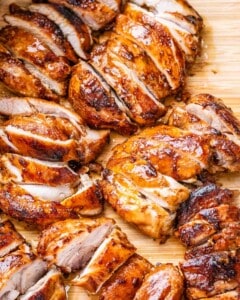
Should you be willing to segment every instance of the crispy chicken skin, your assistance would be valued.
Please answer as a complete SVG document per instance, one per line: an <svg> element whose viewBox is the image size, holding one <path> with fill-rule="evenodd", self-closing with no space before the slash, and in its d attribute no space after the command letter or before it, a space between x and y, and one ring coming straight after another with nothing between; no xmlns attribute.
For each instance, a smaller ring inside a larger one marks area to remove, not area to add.
<svg viewBox="0 0 240 300"><path fill-rule="evenodd" d="M37 249L39 255L40 255L51 264L56 264L63 272L69 273L84 268L96 250L112 229L114 222L112 219L106 218L100 218L94 219L82 218L80 219L66 219L66 220L57 222L47 227L41 234Z"/></svg>
<svg viewBox="0 0 240 300"><path fill-rule="evenodd" d="M65 207L59 203L51 201L43 201L35 197L30 194L23 188L19 185L11 183L6 184L1 184L0 191L0 206L2 211L8 215L16 219L39 227L43 227L59 220L63 220L67 218L75 218L78 216L72 210Z"/></svg>
<svg viewBox="0 0 240 300"><path fill-rule="evenodd" d="M19 300L35 300L39 299L46 300L65 300L68 298L67 297L62 275L59 271L55 269L52 269L44 276L34 285L27 290L25 294L19 297Z"/></svg>
<svg viewBox="0 0 240 300"><path fill-rule="evenodd" d="M97 293L105 282L109 279L112 275L129 257L135 253L136 249L129 241L125 233L121 231L119 227L115 225L112 230L98 248L93 255L91 259L83 271L73 279L72 284L85 288L88 292L93 293Z"/></svg>
<svg viewBox="0 0 240 300"><path fill-rule="evenodd" d="M152 269L145 277L143 283L135 295L134 300L178 300L182 299L184 283L183 278L180 272L177 267L170 264L160 264Z"/></svg>
<svg viewBox="0 0 240 300"><path fill-rule="evenodd" d="M152 267L152 264L144 258L137 254L134 254L114 273L108 281L104 284L99 293L99 300L120 300L124 299L126 300L130 300L134 299L135 294L140 287L144 279L145 275L149 273Z"/></svg>
<svg viewBox="0 0 240 300"><path fill-rule="evenodd" d="M239 250L237 251L228 251L218 252L206 255L205 255L182 262L180 265L185 278L186 286L187 290L186 290L188 299L198 299L210 297L223 294L228 291L237 290L239 286Z"/></svg>
<svg viewBox="0 0 240 300"><path fill-rule="evenodd" d="M84 120L90 127L97 128L109 128L115 130L121 134L125 135L129 135L133 133L137 130L137 126L131 122L129 118L122 108L122 104L108 84L104 80L101 76L98 75L91 65L81 60L77 65L74 66L71 78L69 84L69 100L72 104L75 111L79 113Z"/></svg>
<svg viewBox="0 0 240 300"><path fill-rule="evenodd" d="M21 245L23 244L24 240L22 236L17 232L14 226L9 220L4 220L6 221L0 222L0 257L2 257L6 255L17 248Z"/></svg>
<svg viewBox="0 0 240 300"><path fill-rule="evenodd" d="M102 29L109 23L114 19L119 12L120 7L113 8L110 6L106 5L107 1L103 1L95 0L91 1L87 0L83 1L75 0L50 0L49 2L63 5L75 12L83 21L85 24L94 30L97 30Z"/></svg>
<svg viewBox="0 0 240 300"><path fill-rule="evenodd" d="M31 32L33 34L38 38L42 40L56 55L66 57L70 61L77 62L77 57L72 47L63 34L59 27L52 21L45 16L45 15L20 8L17 4L10 4L10 14L5 15L5 19L10 25L19 27Z"/></svg>

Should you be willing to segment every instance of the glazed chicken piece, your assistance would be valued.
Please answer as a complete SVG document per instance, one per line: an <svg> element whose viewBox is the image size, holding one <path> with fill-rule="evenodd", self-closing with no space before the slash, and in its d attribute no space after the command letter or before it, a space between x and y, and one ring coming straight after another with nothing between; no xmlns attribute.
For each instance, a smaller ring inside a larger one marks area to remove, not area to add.
<svg viewBox="0 0 240 300"><path fill-rule="evenodd" d="M146 13L143 9L133 4L128 3L125 8L124 15L119 15L116 20L116 25L114 29L115 32L129 39L134 42L144 50L152 59L158 68L165 76L172 90L173 91L177 89L182 85L185 69L185 62L181 51L172 37L168 29Z"/></svg>
<svg viewBox="0 0 240 300"><path fill-rule="evenodd" d="M86 1L58 0L51 0L48 2L59 4L65 6L71 10L82 19L84 23L92 29L97 30L102 29L115 18L119 11L121 5L121 1L105 1L100 0ZM114 3L114 5L111 4Z"/></svg>
<svg viewBox="0 0 240 300"><path fill-rule="evenodd" d="M188 299L207 299L213 297L213 299L220 299L222 298L214 298L214 296L218 297L222 294L225 296L227 292L232 291L235 295L239 286L239 251L223 251L201 256L196 258L190 259L181 263L181 269L185 278L186 286L186 291ZM239 299L237 298L229 298L232 299ZM222 299L229 299L223 297Z"/></svg>
<svg viewBox="0 0 240 300"><path fill-rule="evenodd" d="M19 295L23 294L43 276L47 271L47 263L40 259L35 257L32 253L26 252L24 248L10 253L2 258L0 258L0 298L2 299L15 300Z"/></svg>
<svg viewBox="0 0 240 300"><path fill-rule="evenodd" d="M107 218L92 219L82 218L80 219L69 219L55 223L51 225L41 233L41 234L37 250L40 255L51 264L54 264L61 268L61 270L67 273L73 272L81 269L86 266L86 265L96 250L99 246L112 230L114 225L114 220Z"/></svg>
<svg viewBox="0 0 240 300"><path fill-rule="evenodd" d="M0 235L1 239L0 244L0 258L3 257L8 254L12 251L16 249L21 245L23 244L24 240L22 236L17 232L14 226L9 220L5 220L4 222L0 221Z"/></svg>
<svg viewBox="0 0 240 300"><path fill-rule="evenodd" d="M105 239L100 245L93 255L91 259L82 272L78 275L72 280L72 284L85 288L88 292L93 293L97 293L105 282L109 279L116 270L127 261L128 258L135 253L136 249L128 240L126 234L122 232L120 228L115 225L111 231Z"/></svg>
<svg viewBox="0 0 240 300"><path fill-rule="evenodd" d="M113 154L108 161L107 168L111 169L120 162L124 158L134 159L139 158L143 159L150 163L160 173L171 177L179 181L195 180L197 175L199 175L203 170L209 168L210 150L208 140L209 139L182 129L172 126L159 125L154 127L145 129L140 133L129 138L128 140L114 148Z"/></svg>
<svg viewBox="0 0 240 300"><path fill-rule="evenodd" d="M77 57L72 47L63 34L61 30L54 22L49 19L44 15L36 12L32 12L28 10L21 9L20 7L15 4L10 4L10 13L4 16L6 22L13 26L19 27L27 31L28 31L41 40L58 56L62 56L67 58L68 60L73 62L77 62Z"/></svg>
<svg viewBox="0 0 240 300"><path fill-rule="evenodd" d="M25 189L23 185L20 185L12 183L2 184L1 182L0 187L0 207L3 212L8 215L18 220L23 221L34 226L43 227L47 225L57 221L62 220L69 218L76 218L77 214L71 209L69 209L57 202L51 201L44 201L38 197L31 195L28 190Z"/></svg>
<svg viewBox="0 0 240 300"><path fill-rule="evenodd" d="M209 172L214 173L221 171L227 171L234 172L240 170L240 147L239 137L240 129L240 122L234 115L230 108L226 107L222 101L208 94L199 94L189 99L189 100L186 104L174 105L168 114L166 124L173 125L192 132L207 136L210 138L209 142L212 153L211 164L208 169Z"/></svg>
<svg viewBox="0 0 240 300"><path fill-rule="evenodd" d="M11 152L29 156L42 160L57 161L68 161L73 160L84 164L94 160L108 140L109 135L109 131L95 131L90 129L84 125L82 119L77 115L71 111L57 104L39 99L25 98L11 98L0 98L0 113L10 118L4 122L0 128L0 152Z"/></svg>
<svg viewBox="0 0 240 300"><path fill-rule="evenodd" d="M63 283L63 279L62 275L59 271L55 269L51 269L51 270L31 287L26 291L26 293L18 298L20 300L28 300L41 299L52 300L50 299L59 300L66 300L67 298L65 287Z"/></svg>
<svg viewBox="0 0 240 300"><path fill-rule="evenodd" d="M111 277L103 286L100 291L99 296L99 300L122 300L120 299L130 300L134 299L135 294L142 284L144 279L145 275L149 273L152 267L152 264L141 256L137 254L133 254Z"/></svg>
<svg viewBox="0 0 240 300"><path fill-rule="evenodd" d="M91 60L90 62L93 66L114 90L122 102L126 112L131 119L140 125L150 125L155 123L157 119L165 113L165 107L158 101L155 98L148 90L144 84L139 79L135 71L128 67L119 57L119 55L115 54L108 45L108 42L96 45L91 54Z"/></svg>
<svg viewBox="0 0 240 300"><path fill-rule="evenodd" d="M49 87L45 86L39 78L30 72L28 68L24 64L22 61L16 58L9 53L6 53L6 51L2 51L3 46L1 46L0 51L0 81L11 91L15 94L25 96L43 98L50 100L59 101L58 97Z"/></svg>
<svg viewBox="0 0 240 300"><path fill-rule="evenodd" d="M113 129L123 135L129 135L133 133L137 130L137 126L133 123L130 120L126 113L126 110L121 102L110 87L101 76L98 75L91 65L81 60L73 69L69 84L69 98L68 98L76 112L79 113L84 120L90 127L97 128L108 128Z"/></svg>
<svg viewBox="0 0 240 300"><path fill-rule="evenodd" d="M147 274L140 288L135 295L134 300L152 300L156 299L161 300L178 300L182 299L184 283L183 278L177 267L176 267L171 264L160 264L152 269L149 274Z"/></svg>
<svg viewBox="0 0 240 300"><path fill-rule="evenodd" d="M88 53L87 53L90 49L93 41L92 40L91 32L88 26L82 22L82 20L72 11L65 7L61 5L56 4L40 3L36 3L38 4L33 4L29 6L29 11L37 12L47 16L49 19L57 24L72 47L79 57L86 59L88 58Z"/></svg>
<svg viewBox="0 0 240 300"><path fill-rule="evenodd" d="M50 89L62 96L66 94L67 83L66 80L71 70L70 66L65 58L57 56L43 43L35 36L31 33L27 31L20 28L11 26L7 26L0 31L0 40L4 45L13 55L19 59L23 60L25 62L25 66L29 71L34 70L40 74L40 80L42 77L42 82Z"/></svg>

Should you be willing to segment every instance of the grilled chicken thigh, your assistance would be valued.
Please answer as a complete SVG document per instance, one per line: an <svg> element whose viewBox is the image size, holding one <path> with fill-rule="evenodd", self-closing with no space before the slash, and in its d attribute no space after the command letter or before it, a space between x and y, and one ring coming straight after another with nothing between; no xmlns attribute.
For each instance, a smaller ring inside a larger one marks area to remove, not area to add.
<svg viewBox="0 0 240 300"><path fill-rule="evenodd" d="M51 300L66 300L67 298L65 287L64 287L62 274L57 270L55 269L51 269L51 270L31 287L27 290L25 294L19 297L19 300L34 300L38 299Z"/></svg>
<svg viewBox="0 0 240 300"><path fill-rule="evenodd" d="M183 278L177 267L176 267L171 264L160 264L151 270L146 276L140 288L135 295L134 300L178 300L182 299L184 283Z"/></svg>
<svg viewBox="0 0 240 300"><path fill-rule="evenodd" d="M21 294L23 294L33 285L46 273L47 269L47 263L40 259L35 257L32 253L26 253L23 249L19 249L7 255L0 259L0 298L3 299L13 300L17 298Z"/></svg>
<svg viewBox="0 0 240 300"><path fill-rule="evenodd" d="M114 272L116 270L132 255L133 255L136 249L128 240L126 234L122 232L118 226L114 226L111 231L95 252L87 265L82 272L78 275L72 281L73 285L81 286L91 293L97 293L105 282L109 279Z"/></svg>
<svg viewBox="0 0 240 300"><path fill-rule="evenodd" d="M94 30L102 29L115 18L119 11L121 3L120 1L116 3L119 3L115 6L110 5L115 1L103 1L99 0L87 1L82 1L76 0L78 1L68 0L51 0L48 2L59 4L65 6L76 13L83 21L85 24Z"/></svg>
<svg viewBox="0 0 240 300"><path fill-rule="evenodd" d="M0 113L11 117L3 123L0 129L0 138L1 152L12 152L30 156L40 159L52 161L66 161L75 160L81 163L87 163L94 159L102 149L103 145L107 142L109 133L108 131L94 131L84 126L80 117L67 109L63 108L59 105L38 99L24 98L2 98L0 101L1 105L0 109Z"/></svg>
<svg viewBox="0 0 240 300"><path fill-rule="evenodd" d="M77 57L72 47L65 37L60 29L54 22L49 19L44 15L36 12L32 12L28 10L21 9L20 7L13 3L10 7L10 14L5 15L5 19L10 25L18 27L30 32L45 43L57 56L62 56L73 62L77 62Z"/></svg>
<svg viewBox="0 0 240 300"><path fill-rule="evenodd" d="M133 133L137 130L137 126L133 123L130 120L126 113L126 110L121 102L117 97L114 92L101 76L99 76L95 70L91 66L91 65L81 60L73 69L72 75L69 84L69 100L72 104L75 111L79 113L86 123L93 128L108 128L113 129L124 135L129 135Z"/></svg>
<svg viewBox="0 0 240 300"><path fill-rule="evenodd" d="M142 284L144 279L145 275L149 273L152 267L151 263L139 255L137 254L133 254L111 277L103 286L100 291L99 296L99 300L122 300L120 299L130 300L134 299L135 294Z"/></svg>
<svg viewBox="0 0 240 300"><path fill-rule="evenodd" d="M86 53L90 50L92 43L92 39L91 32L88 26L82 22L82 20L72 11L65 7L61 5L55 4L41 3L33 4L29 6L30 11L37 12L47 16L51 20L57 24L79 57L86 59L88 58L88 53Z"/></svg>
<svg viewBox="0 0 240 300"><path fill-rule="evenodd" d="M70 66L65 58L57 56L43 43L36 37L31 33L27 31L20 28L11 26L7 26L0 31L0 40L9 51L17 58L22 60L26 63L26 67L30 66L31 70L35 67L41 75L44 83L51 89L60 95L65 95L66 93L67 84L66 80L71 70Z"/></svg>

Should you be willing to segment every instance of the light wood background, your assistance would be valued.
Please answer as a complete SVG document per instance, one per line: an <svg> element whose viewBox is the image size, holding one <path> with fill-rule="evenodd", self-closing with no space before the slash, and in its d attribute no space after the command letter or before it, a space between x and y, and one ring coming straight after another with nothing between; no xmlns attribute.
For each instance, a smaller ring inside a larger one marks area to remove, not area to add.
<svg viewBox="0 0 240 300"><path fill-rule="evenodd" d="M191 4L203 17L205 26L203 32L202 53L195 64L191 71L191 75L186 79L186 90L192 94L203 93L209 93L215 96L222 98L227 105L231 107L236 115L240 118L240 95L239 91L240 85L240 0L233 0L229 1L223 0L213 0L209 1L197 0L188 0ZM138 253L149 259L152 263L163 262L172 262L176 264L183 258L184 249L175 238L171 238L163 245L144 236L136 230L125 223L118 218L109 207L105 207L105 215L115 218L122 230L126 232L130 240L134 243L138 250ZM96 297L87 296L80 288L74 287L69 288L69 300L74 300L79 299L83 300L96 299ZM238 173L218 180L225 186L231 188L236 189L240 186ZM34 244L37 242L37 232L32 231L22 227L19 223L17 227L27 239ZM112 135L112 144L106 149L106 153L110 149L111 145L118 142L118 136Z"/></svg>

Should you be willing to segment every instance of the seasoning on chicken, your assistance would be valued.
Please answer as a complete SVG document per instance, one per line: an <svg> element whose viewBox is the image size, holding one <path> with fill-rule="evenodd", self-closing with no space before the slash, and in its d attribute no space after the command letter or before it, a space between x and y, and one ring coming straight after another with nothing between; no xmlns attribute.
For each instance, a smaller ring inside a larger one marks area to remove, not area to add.
<svg viewBox="0 0 240 300"><path fill-rule="evenodd" d="M57 104L38 99L26 98L0 98L1 105L0 112L10 118L2 124L0 131L0 138L1 152L12 152L28 156L39 159L51 161L68 161L73 160L84 164L94 160L108 140L109 131L97 131L91 130L84 125L80 117L69 110Z"/></svg>
<svg viewBox="0 0 240 300"><path fill-rule="evenodd" d="M180 300L182 299L184 284L183 278L180 272L177 267L169 263L167 264L161 264L153 268L146 276L141 286L135 295L134 300L152 300L156 299L161 300Z"/></svg>
<svg viewBox="0 0 240 300"><path fill-rule="evenodd" d="M92 219L82 218L80 219L67 219L63 221L57 222L51 225L42 232L39 241L37 250L39 255L49 262L49 264L54 264L61 268L64 272L69 273L84 268L96 250L111 231L114 225L114 220L107 218L102 218Z"/></svg>
<svg viewBox="0 0 240 300"><path fill-rule="evenodd" d="M99 293L99 300L112 300L121 299L130 300L134 299L135 294L142 284L144 279L145 275L149 273L152 267L151 263L141 256L137 254L133 254L111 277L108 281L104 284Z"/></svg>

